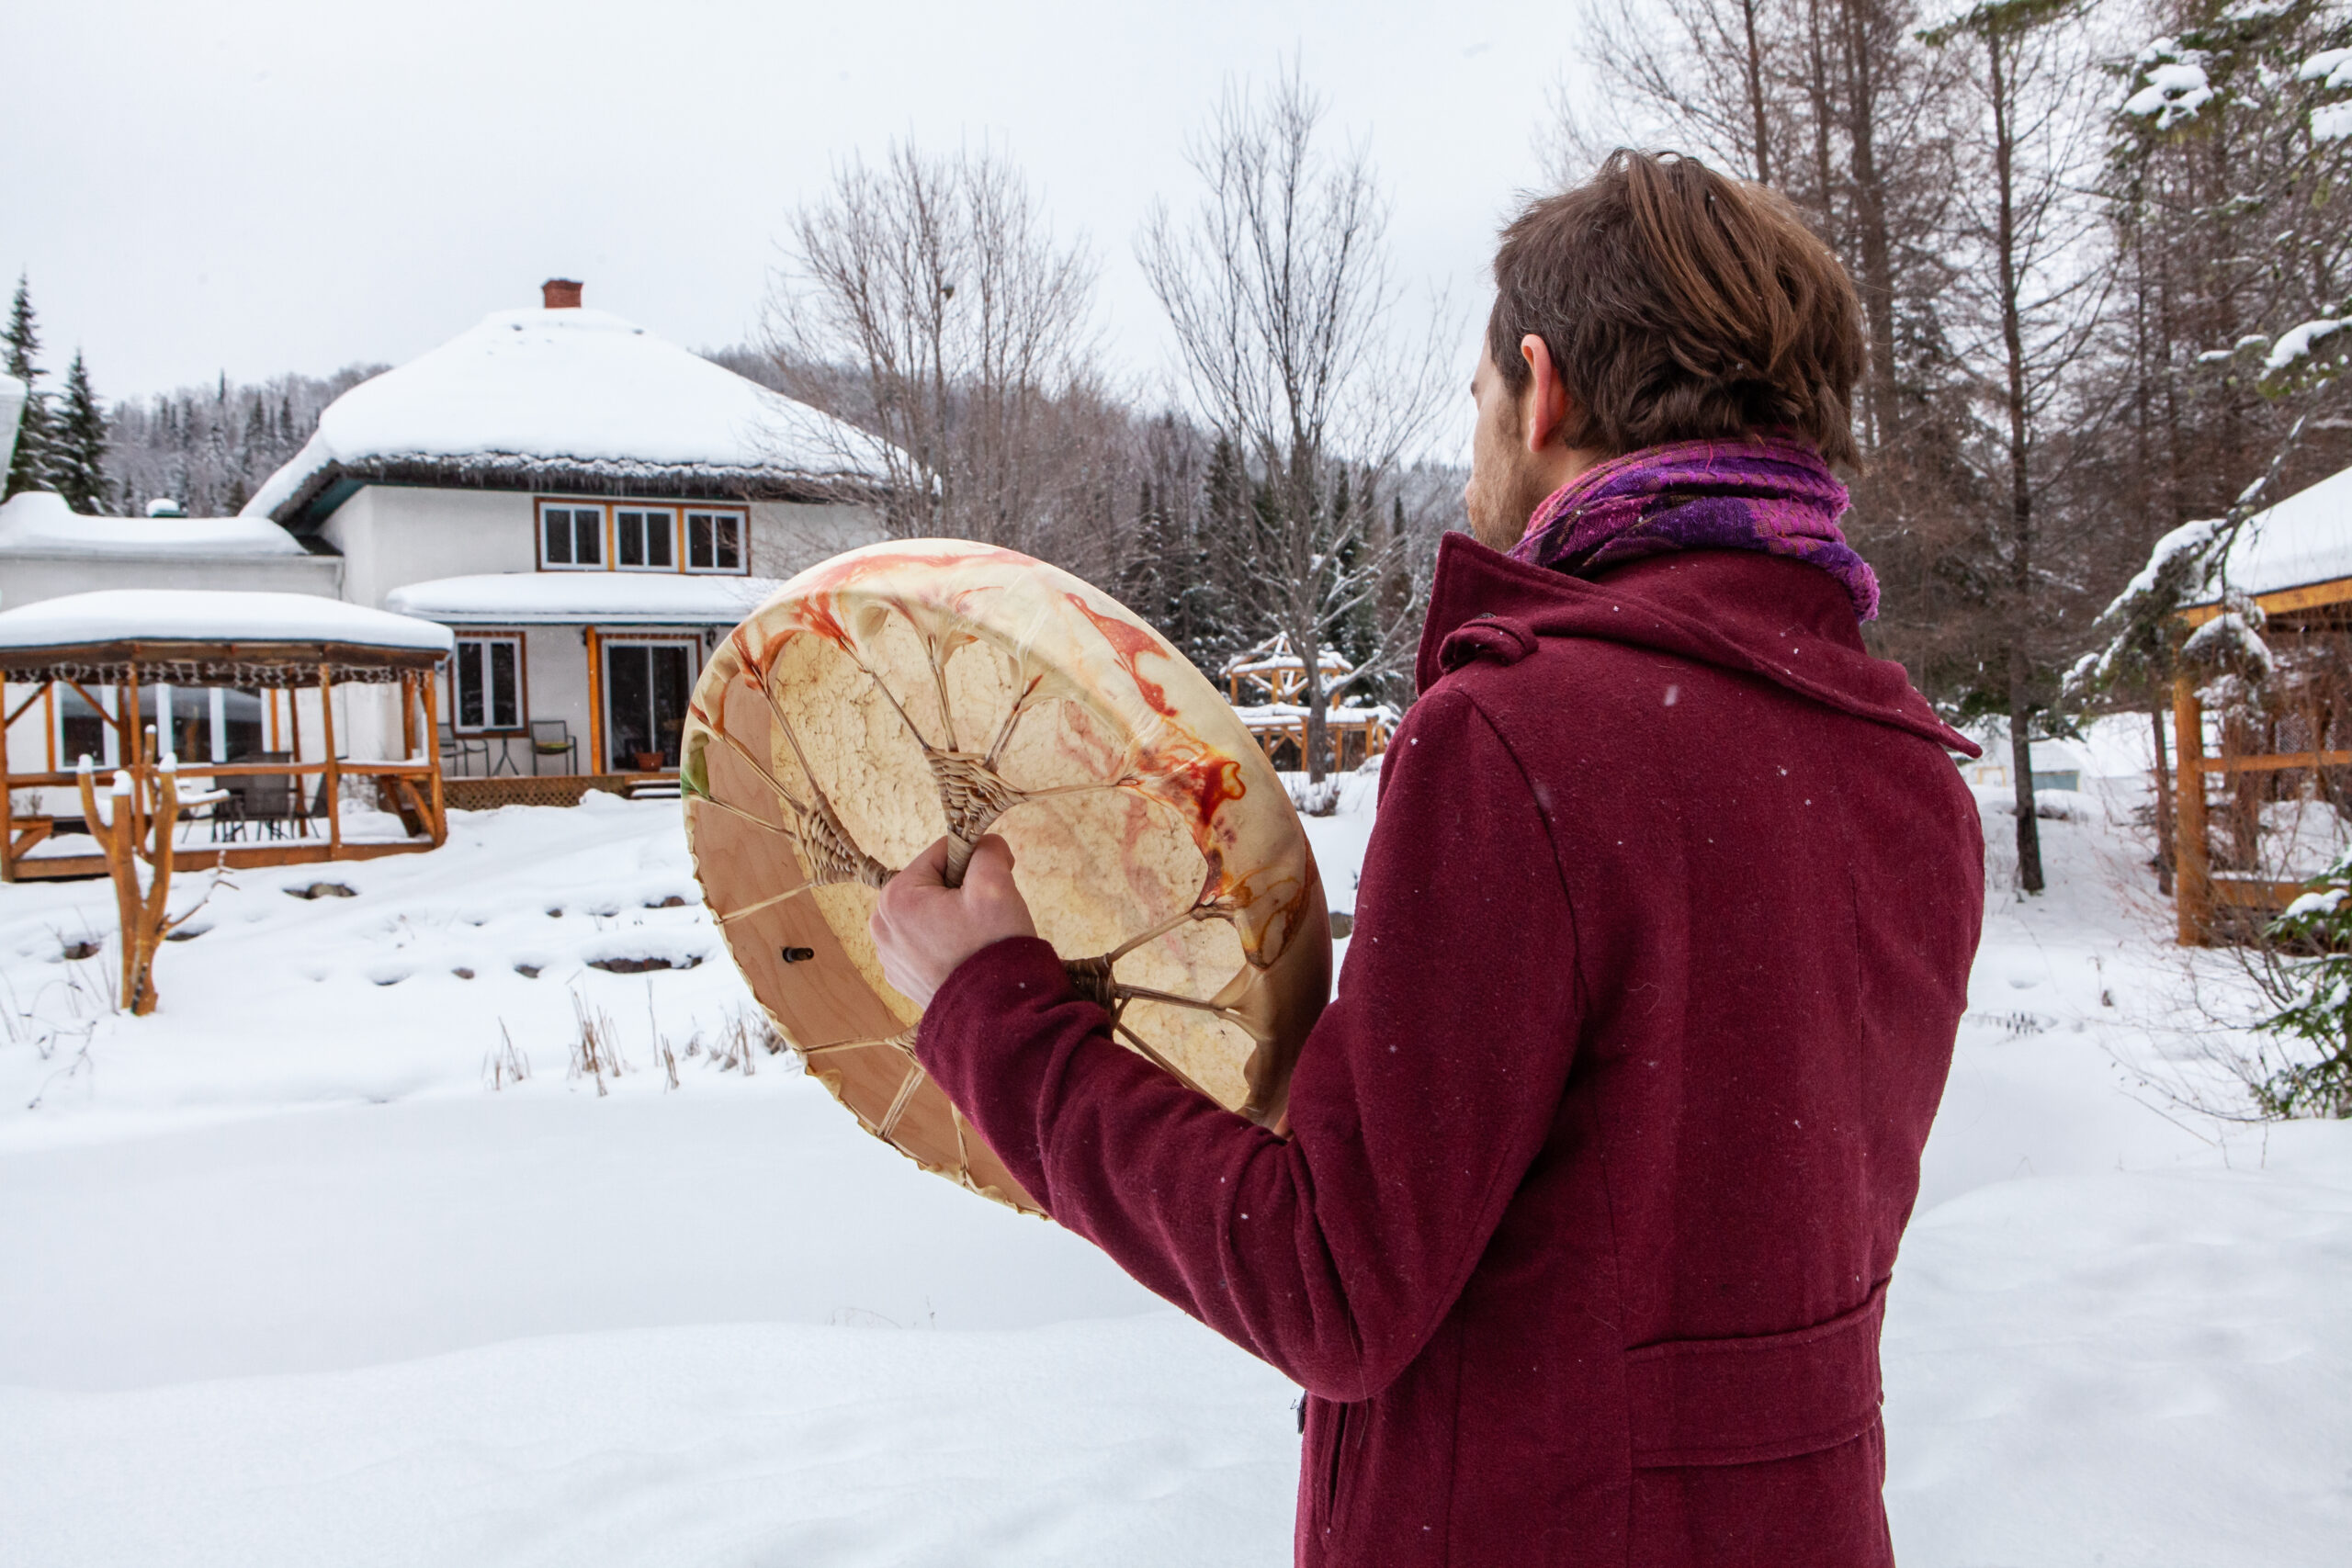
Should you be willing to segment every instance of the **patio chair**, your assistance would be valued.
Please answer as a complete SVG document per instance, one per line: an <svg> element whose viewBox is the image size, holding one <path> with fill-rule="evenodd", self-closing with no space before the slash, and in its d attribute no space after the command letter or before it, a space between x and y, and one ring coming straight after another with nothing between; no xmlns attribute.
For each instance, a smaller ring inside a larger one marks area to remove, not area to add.
<svg viewBox="0 0 2352 1568"><path fill-rule="evenodd" d="M575 740L570 735L567 722L561 719L533 719L528 723L535 775L542 773L548 759L559 757L564 759L563 774L577 773L577 749Z"/></svg>
<svg viewBox="0 0 2352 1568"><path fill-rule="evenodd" d="M466 777L476 776L468 768L469 761L481 761L487 773L488 742L477 738L458 736L450 723L436 724L436 736L447 773L453 776Z"/></svg>
<svg viewBox="0 0 2352 1568"><path fill-rule="evenodd" d="M243 820L273 839L285 837L285 829L294 816L298 795L293 776L283 773L256 772L243 778L242 789ZM240 760L259 769L291 763L290 752L254 752Z"/></svg>

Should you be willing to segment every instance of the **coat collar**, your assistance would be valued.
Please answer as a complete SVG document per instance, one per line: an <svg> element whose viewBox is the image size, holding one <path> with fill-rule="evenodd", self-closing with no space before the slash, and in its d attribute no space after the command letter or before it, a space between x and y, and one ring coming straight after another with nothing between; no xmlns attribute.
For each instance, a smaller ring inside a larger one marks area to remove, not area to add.
<svg viewBox="0 0 2352 1568"><path fill-rule="evenodd" d="M1642 647L1764 679L1824 705L1909 731L1973 758L1980 748L1939 719L1899 663L1872 658L1865 649L1846 589L1826 572L1801 561L1745 551L1709 550L1653 557L1609 570L1591 581L1518 561L1460 534L1448 534L1441 543L1429 610L1416 661L1416 683L1424 693L1447 674L1450 666L1525 637L1603 640ZM1501 637L1469 637L1464 629L1479 621L1498 621ZM1450 654L1447 644L1459 634L1465 637Z"/></svg>

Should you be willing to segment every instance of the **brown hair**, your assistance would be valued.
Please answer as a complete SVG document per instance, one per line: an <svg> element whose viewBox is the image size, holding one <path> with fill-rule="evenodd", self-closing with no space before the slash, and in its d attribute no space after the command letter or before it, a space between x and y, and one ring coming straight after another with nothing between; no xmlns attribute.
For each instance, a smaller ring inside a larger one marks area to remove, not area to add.
<svg viewBox="0 0 2352 1568"><path fill-rule="evenodd" d="M1849 401L1864 361L1859 304L1849 275L1781 197L1763 187L1725 178L1689 157L1616 150L1586 185L1532 202L1506 228L1493 265L1498 293L1487 328L1488 351L1511 394L1521 395L1532 378L1518 346L1527 333L1542 336L1577 407L1563 434L1568 446L1621 453L1674 440L1734 437L1749 431L1783 428L1812 443L1827 461L1857 463Z"/></svg>

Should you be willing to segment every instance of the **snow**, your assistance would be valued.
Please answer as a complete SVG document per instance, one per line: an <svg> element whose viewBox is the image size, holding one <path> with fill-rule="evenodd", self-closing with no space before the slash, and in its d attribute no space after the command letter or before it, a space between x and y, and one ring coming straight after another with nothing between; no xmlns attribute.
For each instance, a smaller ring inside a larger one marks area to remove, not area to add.
<svg viewBox="0 0 2352 1568"><path fill-rule="evenodd" d="M450 845L431 854L235 874L158 962L162 1010L134 1021L103 1005L112 948L67 961L63 944L112 930L104 882L0 889L0 1500L10 1559L60 1565L384 1563L1276 1564L1287 1562L1298 1450L1286 1382L1156 1303L1065 1232L972 1200L870 1139L785 1056L716 1055L749 1000L695 894L675 805L593 795L582 808L453 812ZM1885 1342L1890 1511L1899 1559L1927 1568L2085 1563L2291 1568L2339 1562L2351 1512L2352 1125L2235 1126L2174 1099L2227 1090L2195 1000L2232 984L2226 954L2174 949L2132 814L2145 804L2146 717L2093 726L2078 818L2041 824L2051 892L2019 899L1997 790L1984 794L1993 891L1952 1075L1890 1300ZM1351 910L1378 778L1342 774L1337 814L1307 821L1335 910ZM626 1069L599 1082L565 1070L578 1009L605 1018ZM693 966L614 975L592 960L655 955ZM492 1062L511 1041L531 1073L492 1089ZM316 881L342 882L354 897L288 897ZM200 897L210 876L182 872L174 907Z"/></svg>
<svg viewBox="0 0 2352 1568"><path fill-rule="evenodd" d="M774 580L737 576L616 571L542 571L471 575L418 582L392 591L384 600L387 609L448 624L559 624L578 623L734 626L780 587Z"/></svg>
<svg viewBox="0 0 2352 1568"><path fill-rule="evenodd" d="M450 651L455 642L447 628L407 616L317 596L287 592L193 590L109 590L58 597L0 613L0 650L79 646L132 640L162 641L335 642L361 647Z"/></svg>
<svg viewBox="0 0 2352 1568"><path fill-rule="evenodd" d="M2332 90L2352 89L2352 49L2340 48L2320 51L2303 62L2297 72L2297 78L2303 81L2324 80L2325 87Z"/></svg>
<svg viewBox="0 0 2352 1568"><path fill-rule="evenodd" d="M355 387L330 404L303 450L265 482L244 510L251 516L274 515L326 466L385 459L464 459L494 468L556 462L615 466L619 474L656 468L695 468L714 478L788 475L880 478L881 451L873 438L692 354L607 311L574 308L501 311L422 356Z"/></svg>
<svg viewBox="0 0 2352 1568"><path fill-rule="evenodd" d="M2192 118L2214 95L2201 64L2186 58L2151 65L2145 72L2148 85L2132 94L2122 106L2125 113L2140 117L2155 116L2158 130L2168 130L2178 121Z"/></svg>
<svg viewBox="0 0 2352 1568"><path fill-rule="evenodd" d="M205 558L306 555L304 547L286 530L265 517L187 518L178 516L139 518L95 517L74 513L62 496L50 491L25 491L0 504L0 555L73 556L131 556Z"/></svg>
<svg viewBox="0 0 2352 1568"><path fill-rule="evenodd" d="M2315 344L2352 325L2352 320L2320 319L2302 322L2280 335L2265 358L2265 374L2273 375L2309 357ZM2352 103L2313 111L2314 135L2323 140L2352 133L2352 121L2344 121L2345 128L2324 134L2317 129L2320 114L2352 109Z"/></svg>
<svg viewBox="0 0 2352 1568"><path fill-rule="evenodd" d="M2254 618L2239 609L2230 609L2198 626L2182 646L2182 656L2194 664L2222 660L2258 672L2257 678L2267 678L2273 666L2273 656L2261 636Z"/></svg>

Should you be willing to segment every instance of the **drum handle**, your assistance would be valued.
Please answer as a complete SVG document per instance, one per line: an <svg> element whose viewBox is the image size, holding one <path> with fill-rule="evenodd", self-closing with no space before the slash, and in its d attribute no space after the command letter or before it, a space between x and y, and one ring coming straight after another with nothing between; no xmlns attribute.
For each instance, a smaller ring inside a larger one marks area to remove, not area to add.
<svg viewBox="0 0 2352 1568"><path fill-rule="evenodd" d="M967 866L977 845L952 832L947 837L947 852L943 878L944 886L950 888L959 888L964 881Z"/></svg>

